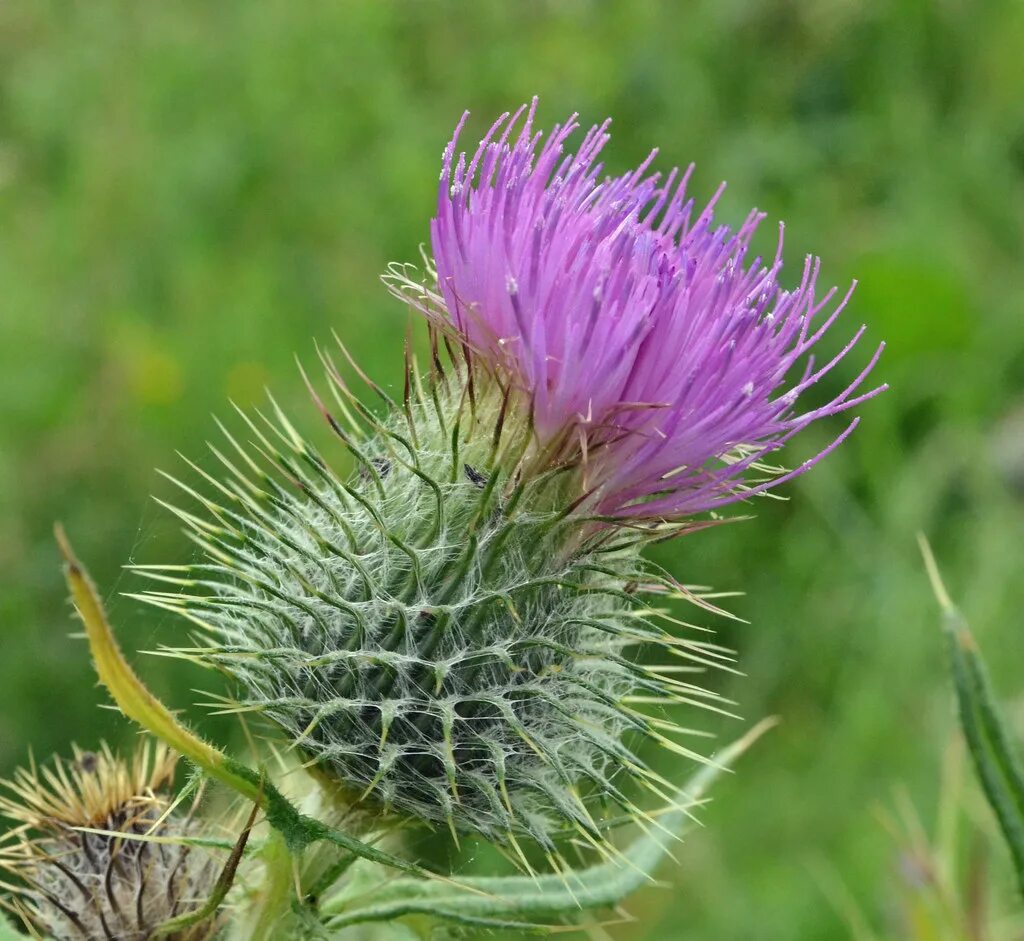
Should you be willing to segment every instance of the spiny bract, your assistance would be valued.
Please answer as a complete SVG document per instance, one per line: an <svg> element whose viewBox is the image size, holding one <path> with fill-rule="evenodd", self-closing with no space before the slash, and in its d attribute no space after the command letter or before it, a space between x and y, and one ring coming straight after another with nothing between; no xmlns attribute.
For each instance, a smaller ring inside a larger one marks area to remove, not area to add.
<svg viewBox="0 0 1024 941"><path fill-rule="evenodd" d="M213 449L229 473L223 482L201 472L218 501L181 484L206 509L205 519L178 509L208 560L190 567L142 566L142 573L180 587L138 596L186 615L202 627L203 645L176 652L227 671L238 682L238 707L272 718L315 766L356 799L516 846L516 836L528 835L550 851L559 835L574 835L601 846L604 831L591 797L636 816L634 780L667 800L674 789L649 769L634 747L647 738L692 756L673 736L680 731L668 718L648 719L636 703L669 706L683 701L715 708L715 696L686 681L685 674L729 659L720 647L671 637L655 624L663 612L650 610L639 598L652 591L679 596L685 590L640 560L637 547L661 528L622 531L578 518L570 509L579 469L566 463L547 470L536 451L523 405L511 389L457 357L452 371L442 374L439 359L427 387L411 369L406 401L380 423L350 393L333 362L325 356L339 413L353 420L347 430L319 403L360 467L349 479L336 474L284 417L247 419L251 446L227 433L235 456ZM678 655L674 666L641 667L631 649L649 642Z"/></svg>

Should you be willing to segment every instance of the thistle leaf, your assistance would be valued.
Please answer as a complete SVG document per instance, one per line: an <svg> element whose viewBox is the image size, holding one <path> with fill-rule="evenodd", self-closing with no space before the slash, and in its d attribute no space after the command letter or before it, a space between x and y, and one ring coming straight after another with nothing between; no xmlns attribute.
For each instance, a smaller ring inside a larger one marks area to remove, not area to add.
<svg viewBox="0 0 1024 941"><path fill-rule="evenodd" d="M943 625L958 703L960 723L982 787L1006 840L1016 872L1020 892L1024 895L1024 772L1019 755L1011 743L991 686L986 666L980 650L963 617L952 603L940 578L936 564L927 541L922 537L919 542L935 595L943 610Z"/></svg>
<svg viewBox="0 0 1024 941"><path fill-rule="evenodd" d="M56 539L65 563L65 574L73 601L85 628L98 676L125 715L149 730L159 739L194 762L211 776L228 784L248 798L254 800L260 795L257 786L232 774L223 755L183 726L159 700L143 684L126 660L114 636L101 601L88 574L76 558L62 527L55 528Z"/></svg>

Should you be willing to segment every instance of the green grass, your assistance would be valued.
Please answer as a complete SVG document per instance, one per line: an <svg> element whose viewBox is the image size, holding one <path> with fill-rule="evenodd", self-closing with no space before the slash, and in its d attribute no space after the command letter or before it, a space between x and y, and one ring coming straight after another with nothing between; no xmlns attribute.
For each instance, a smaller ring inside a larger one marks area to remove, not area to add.
<svg viewBox="0 0 1024 941"><path fill-rule="evenodd" d="M903 784L928 819L938 798L941 757L955 724L936 613L914 540L926 531L1006 699L1021 695L1024 519L1024 460L1013 466L1006 416L1024 407L1024 42L1024 6L1007 2L702 2L311 2L10 2L0 10L0 771L67 744L132 734L103 703L69 616L50 529L61 518L107 592L125 646L146 649L181 635L179 625L117 597L135 584L119 572L123 562L186 557L185 541L148 495L169 493L152 468L174 468L176 449L199 456L230 396L243 405L259 402L265 383L309 429L317 427L292 358L314 359L313 341L336 328L374 377L396 382L406 315L376 280L389 260L414 260L427 232L441 150L460 111L472 108L475 133L497 113L538 93L546 123L579 109L587 122L614 116L610 168L623 171L658 144L665 164L697 162L694 191L704 197L729 179L721 214L736 223L752 204L785 221L791 276L806 252L821 253L830 282L862 281L844 321L890 343L878 373L893 389L862 409L863 426L826 465L785 489L789 502L760 501L756 519L665 545L660 559L684 580L747 592L730 606L751 623L716 625L741 652L745 678L713 677L751 721L771 712L783 719L705 811L707 827L680 850L675 891L644 891L630 907L640 922L608 929L618 939L825 941L847 933L820 882L840 879L881 937L912 937L890 917L899 878L893 845L874 813ZM141 667L175 706L185 706L210 678L148 659ZM805 439L787 458L795 464L816 444Z"/></svg>

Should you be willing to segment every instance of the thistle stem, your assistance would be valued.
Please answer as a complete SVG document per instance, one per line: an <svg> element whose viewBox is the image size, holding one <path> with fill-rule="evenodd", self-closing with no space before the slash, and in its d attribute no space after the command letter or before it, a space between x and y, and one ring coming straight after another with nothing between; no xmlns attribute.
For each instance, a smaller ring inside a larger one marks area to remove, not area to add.
<svg viewBox="0 0 1024 941"><path fill-rule="evenodd" d="M264 877L247 923L237 926L234 937L256 941L270 941L279 935L290 907L293 895L294 858L281 834L273 830L261 853L264 864Z"/></svg>

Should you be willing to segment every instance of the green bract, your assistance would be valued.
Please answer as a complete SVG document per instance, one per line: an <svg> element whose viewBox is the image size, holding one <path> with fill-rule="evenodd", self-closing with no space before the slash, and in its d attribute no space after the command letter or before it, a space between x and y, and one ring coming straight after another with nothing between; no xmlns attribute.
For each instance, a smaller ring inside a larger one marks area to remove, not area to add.
<svg viewBox="0 0 1024 941"><path fill-rule="evenodd" d="M671 803L675 788L646 765L641 746L646 741L698 758L675 739L684 731L664 710L681 703L716 709L716 697L688 681L687 674L729 659L719 647L696 640L679 640L657 625L664 613L647 604L651 593L679 597L689 593L638 556L641 545L666 533L657 526L621 528L573 512L584 478L583 468L538 451L522 397L495 376L458 357L446 373L437 364L425 382L412 367L404 400L379 421L350 393L334 364L325 356L336 405L322 410L358 466L346 476L307 443L275 405L273 418L247 418L246 440L225 430L229 448L213 450L227 472L221 480L200 470L206 495L181 483L205 513L177 510L204 551L206 560L188 567L143 567L143 573L178 587L144 594L146 600L185 614L202 628L202 644L175 652L225 671L237 682L237 707L269 717L347 800L512 845L526 835L551 854L560 835L578 837L603 849L607 814L643 818L639 796L644 789ZM662 649L669 666L641 666L636 650L648 644Z"/></svg>

